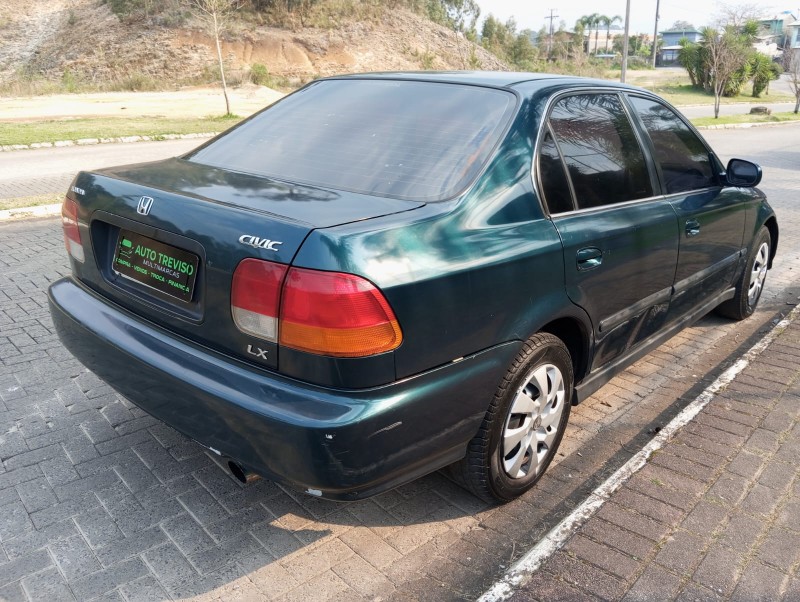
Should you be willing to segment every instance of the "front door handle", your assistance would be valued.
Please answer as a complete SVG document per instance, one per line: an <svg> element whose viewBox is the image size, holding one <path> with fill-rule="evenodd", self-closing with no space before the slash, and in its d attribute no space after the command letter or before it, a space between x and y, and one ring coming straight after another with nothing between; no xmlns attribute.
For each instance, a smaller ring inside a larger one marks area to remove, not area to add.
<svg viewBox="0 0 800 602"><path fill-rule="evenodd" d="M579 249L577 255L577 269L580 271L587 271L598 267L601 265L603 252L599 249L594 247Z"/></svg>
<svg viewBox="0 0 800 602"><path fill-rule="evenodd" d="M699 221L695 220L688 220L685 225L687 238L688 237L699 235L700 231L700 225Z"/></svg>

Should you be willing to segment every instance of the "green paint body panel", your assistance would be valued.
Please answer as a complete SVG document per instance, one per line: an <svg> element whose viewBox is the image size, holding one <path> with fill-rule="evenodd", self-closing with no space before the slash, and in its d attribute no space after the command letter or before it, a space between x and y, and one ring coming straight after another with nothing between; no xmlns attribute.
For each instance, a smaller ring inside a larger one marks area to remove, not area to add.
<svg viewBox="0 0 800 602"><path fill-rule="evenodd" d="M661 332L679 322L711 296L729 288L741 272L751 238L774 214L759 190L719 187L699 193L656 197L626 205L549 217L539 197L533 165L542 122L552 95L568 90L600 88L623 94L629 87L582 79L524 74L381 74L338 79L412 80L503 89L516 97L516 106L502 137L477 178L455 198L426 202L339 191L205 166L183 158L78 174L69 197L77 201L79 225L87 261L72 261L73 275L51 286L50 301L55 324L64 343L84 363L138 405L194 439L260 473L334 499L355 499L379 492L460 459L480 425L491 398L525 340L540 330L575 333L571 344L578 380L589 381L612 362L621 366ZM231 316L231 277L238 263L250 257L306 268L359 274L377 286L391 305L403 332L403 343L393 351L363 358L323 357L262 341L238 331ZM192 302L174 303L115 273L110 266L120 229L196 254L200 261ZM273 251L240 243L243 234L279 242ZM156 199L148 216L136 212L142 196ZM699 221L701 235L688 239L684 229L691 220ZM257 357L247 351L255 345L264 353ZM582 261L594 262L588 270L577 269Z"/></svg>

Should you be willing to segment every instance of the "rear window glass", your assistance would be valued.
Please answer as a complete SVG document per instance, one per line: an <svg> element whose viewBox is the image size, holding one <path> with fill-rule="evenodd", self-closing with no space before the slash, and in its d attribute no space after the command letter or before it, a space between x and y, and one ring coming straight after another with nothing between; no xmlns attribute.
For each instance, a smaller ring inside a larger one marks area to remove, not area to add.
<svg viewBox="0 0 800 602"><path fill-rule="evenodd" d="M515 105L515 96L505 91L464 85L386 80L331 80L318 82L289 97L191 155L188 160L208 165L311 185L363 193L419 200L441 200L459 193L476 177L499 138Z"/></svg>

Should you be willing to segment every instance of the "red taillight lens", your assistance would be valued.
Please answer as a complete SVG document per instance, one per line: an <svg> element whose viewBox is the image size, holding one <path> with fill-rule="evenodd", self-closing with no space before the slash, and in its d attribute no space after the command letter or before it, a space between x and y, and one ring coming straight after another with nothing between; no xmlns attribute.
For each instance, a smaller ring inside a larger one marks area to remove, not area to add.
<svg viewBox="0 0 800 602"><path fill-rule="evenodd" d="M391 350L399 346L402 341L402 333L393 311L380 291L369 281L355 275L294 268L290 268L284 288L280 316L280 344L312 353L342 357L355 357L371 355Z"/></svg>
<svg viewBox="0 0 800 602"><path fill-rule="evenodd" d="M62 205L62 225L66 249L73 258L82 263L85 261L85 257L78 224L78 207L76 202L68 198L65 198Z"/></svg>
<svg viewBox="0 0 800 602"><path fill-rule="evenodd" d="M231 294L231 304L233 319L238 328L244 332L272 342L277 342L278 312L282 283L288 266L255 259L245 259L239 265L234 273Z"/></svg>
<svg viewBox="0 0 800 602"><path fill-rule="evenodd" d="M242 261L234 272L231 295L231 305L234 322L241 331L284 346L316 354L340 357L360 357L390 351L402 343L402 333L393 311L381 292L370 282L356 275L296 268L257 259L250 258Z"/></svg>

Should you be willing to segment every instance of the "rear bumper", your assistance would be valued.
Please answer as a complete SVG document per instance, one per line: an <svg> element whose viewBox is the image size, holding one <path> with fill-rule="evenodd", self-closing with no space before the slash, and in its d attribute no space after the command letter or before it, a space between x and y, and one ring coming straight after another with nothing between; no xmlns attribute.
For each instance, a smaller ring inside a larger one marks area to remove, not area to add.
<svg viewBox="0 0 800 602"><path fill-rule="evenodd" d="M459 459L478 428L496 388L519 349L519 343L505 344L416 376L381 387L347 391L324 388L253 369L233 359L192 344L135 317L68 279L62 279L49 288L51 314L63 344L85 365L136 405L203 445L237 461L257 473L331 499L352 500L373 495L423 475Z"/></svg>

